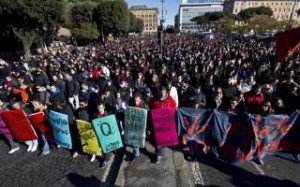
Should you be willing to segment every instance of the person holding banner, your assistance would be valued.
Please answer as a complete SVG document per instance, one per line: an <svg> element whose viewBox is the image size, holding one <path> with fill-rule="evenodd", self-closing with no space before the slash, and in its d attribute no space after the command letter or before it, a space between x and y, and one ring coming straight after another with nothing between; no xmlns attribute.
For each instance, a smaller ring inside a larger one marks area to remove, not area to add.
<svg viewBox="0 0 300 187"><path fill-rule="evenodd" d="M47 114L47 110L46 112L47 107L42 101L38 99L35 99L31 102L33 107L34 112L43 112L46 116ZM44 134L41 133L41 137L44 143L43 150L41 154L41 156L45 156L51 153L50 152L49 144Z"/></svg>
<svg viewBox="0 0 300 187"><path fill-rule="evenodd" d="M17 101L13 100L11 106L12 104L12 109L14 110L18 110L22 109L26 114L27 115L31 114L33 112L24 104L21 105L21 103ZM29 145L28 146L28 147L27 151L30 152L35 152L37 150L38 146L38 139L34 139L34 140L25 141L25 144Z"/></svg>
<svg viewBox="0 0 300 187"><path fill-rule="evenodd" d="M164 109L165 108L169 108L176 109L176 103L172 97L168 94L166 87L162 86L160 89L160 97L155 97L151 100L150 104L150 108L152 109L156 108L160 108ZM156 146L156 150L157 158L156 162L158 163L162 160L163 156L163 147Z"/></svg>
<svg viewBox="0 0 300 187"><path fill-rule="evenodd" d="M97 108L98 112L94 117L94 119L98 118L102 118L103 117L108 116L108 114L105 109L105 105L104 102L100 101L99 101L97 105ZM100 157L100 168L102 168L106 167L107 163L107 154L103 153L103 157ZM96 156L97 155L92 155L92 157L90 161L93 162L95 160Z"/></svg>
<svg viewBox="0 0 300 187"><path fill-rule="evenodd" d="M10 132L6 134L8 134L8 136L6 136L10 147L10 152L9 150L8 154L12 154L19 150L20 150L20 148L15 142L13 139L13 138ZM9 104L2 99L0 99L0 113L1 115L2 111L6 111L9 110L8 105ZM9 131L9 130L5 125L4 121L1 119L0 127L1 133L3 133L5 136L6 132L4 131Z"/></svg>
<svg viewBox="0 0 300 187"><path fill-rule="evenodd" d="M78 156L78 148L80 145L81 144L79 138L79 134L74 120L75 120L74 112L73 112L71 104L67 103L65 99L61 100L57 103L57 107L55 110L55 111L60 113L65 114L68 116L69 125L71 133L71 136L73 144L72 157L75 158ZM60 147L59 145L58 148Z"/></svg>
<svg viewBox="0 0 300 187"><path fill-rule="evenodd" d="M76 119L79 119L87 122L91 121L91 120L88 109L88 100L87 100L83 98L82 97L79 101L79 107L76 112ZM91 156L90 162L94 162L94 161L96 157L96 155L92 155L92 158Z"/></svg>
<svg viewBox="0 0 300 187"><path fill-rule="evenodd" d="M149 108L147 104L142 100L142 94L139 92L137 92L134 97L134 107L141 108L149 110ZM138 147L133 147L134 156L135 158L140 156L140 148Z"/></svg>

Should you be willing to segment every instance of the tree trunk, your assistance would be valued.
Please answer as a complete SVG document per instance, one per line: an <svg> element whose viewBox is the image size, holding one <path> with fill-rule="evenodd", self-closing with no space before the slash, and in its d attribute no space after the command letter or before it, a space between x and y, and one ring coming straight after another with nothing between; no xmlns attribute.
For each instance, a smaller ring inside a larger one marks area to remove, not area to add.
<svg viewBox="0 0 300 187"><path fill-rule="evenodd" d="M40 42L39 40L40 44L40 47L42 54L46 54L47 52L47 46L46 46L43 38L40 38Z"/></svg>
<svg viewBox="0 0 300 187"><path fill-rule="evenodd" d="M33 43L26 40L27 39L22 39L21 42L22 42L24 54L26 59L28 59L32 56L30 48L32 44Z"/></svg>
<svg viewBox="0 0 300 187"><path fill-rule="evenodd" d="M25 32L27 31L23 32L19 32L15 29L13 29L13 32L16 36L22 43L24 54L25 58L27 59L32 56L30 48L33 43L33 42L36 37L34 34L35 33Z"/></svg>

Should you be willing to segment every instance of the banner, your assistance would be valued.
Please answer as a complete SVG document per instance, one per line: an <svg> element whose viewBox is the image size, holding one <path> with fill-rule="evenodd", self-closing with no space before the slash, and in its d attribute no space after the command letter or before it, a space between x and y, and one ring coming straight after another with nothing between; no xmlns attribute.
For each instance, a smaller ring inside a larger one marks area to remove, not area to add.
<svg viewBox="0 0 300 187"><path fill-rule="evenodd" d="M207 110L203 109L180 108L179 108L178 109L178 122L180 126L178 132L180 136L181 142L184 146L190 145L191 141L201 145L202 146L201 150L197 149L198 150L194 150L194 148L190 147L190 150L192 150L194 155L195 152L202 151L206 153L209 151L210 139L210 135L212 134L209 134L211 128L208 122L210 121L211 115Z"/></svg>
<svg viewBox="0 0 300 187"><path fill-rule="evenodd" d="M96 134L98 138L101 145L101 147L104 153L107 153L118 149L122 147L123 147L123 145L120 134L115 116L116 115L110 115L110 116L99 118L93 120L92 123L96 132Z"/></svg>
<svg viewBox="0 0 300 187"><path fill-rule="evenodd" d="M99 143L94 130L91 123L84 121L80 120L76 120L76 122L81 141L82 147L83 152L88 154L102 156L101 151L101 147L100 149Z"/></svg>
<svg viewBox="0 0 300 187"><path fill-rule="evenodd" d="M156 141L157 146L163 147L166 146L173 146L178 145L178 138L176 129L175 116L175 109L155 109L151 110L153 124Z"/></svg>
<svg viewBox="0 0 300 187"><path fill-rule="evenodd" d="M145 109L133 107L127 107L125 113L125 140L126 144L135 147L144 148L145 146L146 131L147 119L147 110Z"/></svg>
<svg viewBox="0 0 300 187"><path fill-rule="evenodd" d="M68 149L72 149L72 141L69 127L68 116L64 114L59 113L54 111L50 111L49 113L49 117L50 123L53 129L54 137L57 144L63 147Z"/></svg>
<svg viewBox="0 0 300 187"><path fill-rule="evenodd" d="M12 140L13 139L13 135L11 133L9 129L3 120L1 116L2 112L4 111L0 110L0 131L8 140Z"/></svg>
<svg viewBox="0 0 300 187"><path fill-rule="evenodd" d="M43 112L39 112L34 114L28 115L28 118L33 125L34 126L44 135L45 135L46 139L52 142L56 142L55 141L53 133L51 126L45 116Z"/></svg>
<svg viewBox="0 0 300 187"><path fill-rule="evenodd" d="M284 152L287 153L300 153L300 112L298 111L294 112L290 117L285 115L271 115L265 116L248 114L238 115L215 110L212 113L205 110L199 110L184 108L178 108L178 120L181 127L179 131L181 136L181 143L185 146L184 150L189 152L190 155L194 155L199 151L212 154L217 157L221 157L229 160L233 162L240 162L258 157L262 158L266 155L270 153Z"/></svg>
<svg viewBox="0 0 300 187"><path fill-rule="evenodd" d="M297 111L291 115L291 117L283 115L270 115L268 116L252 115L251 119L254 129L256 135L257 145L257 149L254 156L257 157L261 157L265 156L268 152L279 152L285 150L284 152L290 152L299 153L299 143L297 143L298 145L292 149L287 148L291 146L297 142L297 140L299 141L299 134L290 141L287 145L283 146L279 146L282 139L285 138L286 135L296 132L300 132L298 127L293 128L293 131L290 131L295 124L299 115L299 111Z"/></svg>
<svg viewBox="0 0 300 187"><path fill-rule="evenodd" d="M300 153L300 143L299 145L300 139L300 112L297 110L291 115L286 123L283 128L280 129L277 134L273 133L274 135L281 136L281 134L284 134L285 136L278 140L273 142L273 143L270 150L268 151L277 152L275 151L279 152L292 153L296 154Z"/></svg>
<svg viewBox="0 0 300 187"><path fill-rule="evenodd" d="M222 157L227 159L232 162L241 162L246 160L250 160L252 159L257 147L256 142L256 135L254 131L250 117L252 116L248 114L240 115L232 114L228 114L229 116L230 129L227 134L227 138L223 147L222 148L222 154L221 152Z"/></svg>
<svg viewBox="0 0 300 187"><path fill-rule="evenodd" d="M22 142L30 140L33 140L38 138L36 133L30 123L23 110L12 110L8 111L4 111L1 115L6 124L10 130L14 137L18 142Z"/></svg>

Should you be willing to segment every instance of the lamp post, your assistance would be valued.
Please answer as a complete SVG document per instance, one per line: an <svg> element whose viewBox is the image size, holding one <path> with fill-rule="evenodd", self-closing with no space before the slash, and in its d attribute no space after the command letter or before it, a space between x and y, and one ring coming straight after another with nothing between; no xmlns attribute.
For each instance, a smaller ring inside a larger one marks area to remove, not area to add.
<svg viewBox="0 0 300 187"><path fill-rule="evenodd" d="M162 6L161 15L160 26L161 28L159 32L160 32L160 47L161 59L163 56L163 51L164 37L163 38L164 30L164 20L165 22L164 17L164 6L165 0L161 0Z"/></svg>
<svg viewBox="0 0 300 187"><path fill-rule="evenodd" d="M295 0L294 3L290 16L289 20L286 26L285 30L287 30L291 25L292 20L294 12L295 12L296 5L297 5L299 0Z"/></svg>

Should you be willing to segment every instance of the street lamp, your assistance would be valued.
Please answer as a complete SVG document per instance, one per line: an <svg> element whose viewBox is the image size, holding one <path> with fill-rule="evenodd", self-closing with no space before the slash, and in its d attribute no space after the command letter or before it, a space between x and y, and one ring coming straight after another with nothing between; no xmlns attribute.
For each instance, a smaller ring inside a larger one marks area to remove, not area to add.
<svg viewBox="0 0 300 187"><path fill-rule="evenodd" d="M160 47L161 57L163 57L163 51L164 37L163 38L164 30L164 20L165 22L164 17L164 6L165 0L161 0L162 6L161 14L160 27L160 32L159 30L160 34Z"/></svg>
<svg viewBox="0 0 300 187"><path fill-rule="evenodd" d="M291 25L292 20L294 12L295 12L296 5L297 5L299 0L295 0L294 3L290 16L289 20L286 26L285 30L287 30Z"/></svg>

